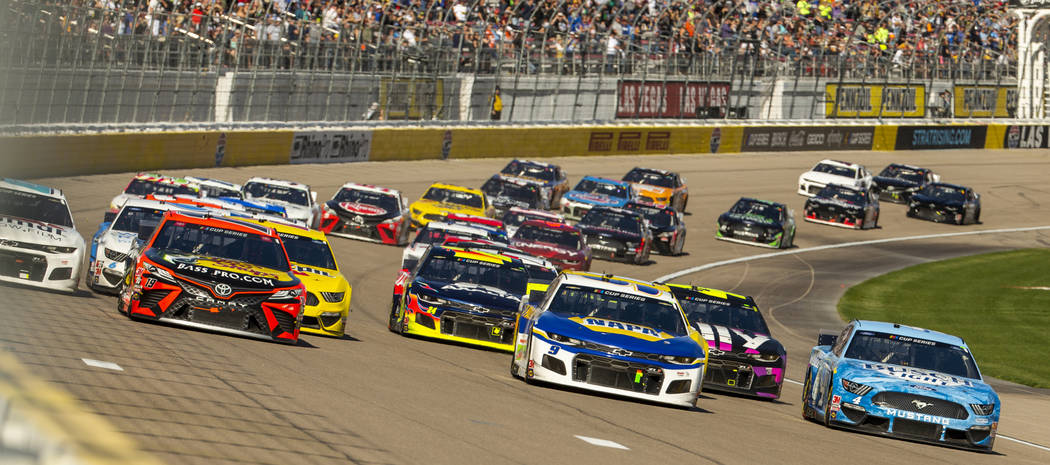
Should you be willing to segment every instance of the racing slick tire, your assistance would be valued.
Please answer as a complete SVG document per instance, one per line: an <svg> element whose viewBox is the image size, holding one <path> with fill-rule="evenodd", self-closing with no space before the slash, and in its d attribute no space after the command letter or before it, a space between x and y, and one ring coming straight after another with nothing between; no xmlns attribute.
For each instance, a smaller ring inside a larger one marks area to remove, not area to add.
<svg viewBox="0 0 1050 465"><path fill-rule="evenodd" d="M689 197L687 195L682 201L681 210L679 210L683 213L685 213L688 202Z"/></svg>
<svg viewBox="0 0 1050 465"><path fill-rule="evenodd" d="M403 319L399 313L400 303L400 299L394 297L391 307L388 322L388 330L395 333L403 334L404 330L403 325Z"/></svg>
<svg viewBox="0 0 1050 465"><path fill-rule="evenodd" d="M980 215L981 211L980 208L977 208L973 219L973 224L980 224Z"/></svg>
<svg viewBox="0 0 1050 465"><path fill-rule="evenodd" d="M803 384L802 399L802 409L801 413L804 420L815 421L815 416L812 408L810 405L809 392L811 388L812 378L810 369L807 369L806 377Z"/></svg>
<svg viewBox="0 0 1050 465"><path fill-rule="evenodd" d="M825 396L825 403L823 419L823 425L830 427L831 425L831 407L832 401L831 397L832 393L832 384L829 380Z"/></svg>
<svg viewBox="0 0 1050 465"><path fill-rule="evenodd" d="M405 223L401 230L397 239L396 246L404 246L409 243L409 239L411 227L410 227L409 223Z"/></svg>
<svg viewBox="0 0 1050 465"><path fill-rule="evenodd" d="M685 238L684 237L684 231L683 234L676 245L671 251L670 256L679 256L683 254Z"/></svg>

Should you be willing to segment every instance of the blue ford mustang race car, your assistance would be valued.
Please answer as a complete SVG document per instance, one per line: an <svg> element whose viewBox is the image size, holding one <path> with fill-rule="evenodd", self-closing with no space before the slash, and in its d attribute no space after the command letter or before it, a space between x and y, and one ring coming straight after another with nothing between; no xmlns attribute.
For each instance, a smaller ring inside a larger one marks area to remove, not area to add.
<svg viewBox="0 0 1050 465"><path fill-rule="evenodd" d="M835 427L849 428L871 433L962 448L987 451L992 450L1000 413L1000 401L995 391L984 382L971 353L961 338L934 331L889 323L854 320L837 336L823 333L811 353L802 395L803 417Z"/></svg>
<svg viewBox="0 0 1050 465"><path fill-rule="evenodd" d="M559 207L563 215L568 219L579 220L594 206L618 207L622 209L634 196L634 191L630 183L591 176L586 176L570 191L561 198Z"/></svg>

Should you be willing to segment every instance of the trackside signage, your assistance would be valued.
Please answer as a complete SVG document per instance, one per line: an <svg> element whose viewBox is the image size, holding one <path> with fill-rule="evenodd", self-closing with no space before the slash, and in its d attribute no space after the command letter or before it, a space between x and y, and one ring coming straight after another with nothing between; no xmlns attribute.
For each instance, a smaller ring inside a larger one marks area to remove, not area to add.
<svg viewBox="0 0 1050 465"><path fill-rule="evenodd" d="M1014 117L1017 109L1017 92L1016 87L1004 86L966 86L956 85L954 89L954 111L956 117L995 117L999 118Z"/></svg>
<svg viewBox="0 0 1050 465"><path fill-rule="evenodd" d="M827 84L825 91L825 117L830 118L915 118L924 117L926 112L926 90L924 85Z"/></svg>
<svg viewBox="0 0 1050 465"><path fill-rule="evenodd" d="M289 160L291 164L318 163L335 163L365 161L369 159L372 137L372 131L315 131L313 132L296 132L293 139Z"/></svg>
<svg viewBox="0 0 1050 465"><path fill-rule="evenodd" d="M618 82L616 118L690 118L725 117L731 85L727 82L677 82L624 80Z"/></svg>
<svg viewBox="0 0 1050 465"><path fill-rule="evenodd" d="M1010 125L1007 128L1004 138L1003 146L1008 149L1025 148L1050 148L1050 126L1030 126Z"/></svg>
<svg viewBox="0 0 1050 465"><path fill-rule="evenodd" d="M975 148L984 148L987 131L987 126L902 126L898 128L895 146L895 150L938 149Z"/></svg>
<svg viewBox="0 0 1050 465"><path fill-rule="evenodd" d="M766 151L808 151L831 150L871 150L873 142L875 130L873 126L844 126L840 127L814 126L812 127L745 127L741 151L745 152Z"/></svg>

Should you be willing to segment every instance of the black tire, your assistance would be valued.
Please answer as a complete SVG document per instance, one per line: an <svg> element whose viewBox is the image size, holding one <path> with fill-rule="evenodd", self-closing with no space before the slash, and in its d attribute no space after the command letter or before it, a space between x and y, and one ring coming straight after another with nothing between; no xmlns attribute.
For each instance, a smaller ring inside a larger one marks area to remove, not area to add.
<svg viewBox="0 0 1050 465"><path fill-rule="evenodd" d="M825 403L823 419L823 424L826 426L831 426L831 419L830 415L832 403L831 401L832 389L832 383L830 379L827 388L825 398Z"/></svg>
<svg viewBox="0 0 1050 465"><path fill-rule="evenodd" d="M399 313L400 305L400 298L394 298L391 307L388 323L388 329L389 331L401 334L404 332L402 319Z"/></svg>
<svg viewBox="0 0 1050 465"><path fill-rule="evenodd" d="M802 396L801 400L802 406L802 418L806 420L813 421L813 414L812 407L810 407L809 402L808 394L811 388L812 378L811 373L811 369L807 368L807 373L803 385Z"/></svg>
<svg viewBox="0 0 1050 465"><path fill-rule="evenodd" d="M980 215L981 211L979 207L976 210L974 217L974 224L980 224Z"/></svg>
<svg viewBox="0 0 1050 465"><path fill-rule="evenodd" d="M690 197L686 196L682 203L681 212L684 213L685 213L689 198Z"/></svg>

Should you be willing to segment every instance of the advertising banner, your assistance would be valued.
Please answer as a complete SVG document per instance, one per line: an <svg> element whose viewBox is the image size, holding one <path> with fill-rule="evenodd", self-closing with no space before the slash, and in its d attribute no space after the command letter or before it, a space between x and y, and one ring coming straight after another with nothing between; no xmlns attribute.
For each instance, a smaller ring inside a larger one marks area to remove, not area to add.
<svg viewBox="0 0 1050 465"><path fill-rule="evenodd" d="M827 84L825 92L825 118L917 118L925 116L927 99L925 86L921 84L909 85L852 84Z"/></svg>
<svg viewBox="0 0 1050 465"><path fill-rule="evenodd" d="M730 86L728 82L688 82L673 81L669 82L657 81L622 80L618 82L616 118L721 118L726 116Z"/></svg>
<svg viewBox="0 0 1050 465"><path fill-rule="evenodd" d="M1010 86L969 86L955 85L954 90L954 113L957 118L1012 118L1016 115L1017 103L1017 88Z"/></svg>
<svg viewBox="0 0 1050 465"><path fill-rule="evenodd" d="M987 131L987 126L900 126L897 131L895 150L944 149L969 148L984 148Z"/></svg>
<svg viewBox="0 0 1050 465"><path fill-rule="evenodd" d="M1007 128L1004 138L1003 147L1011 149L1016 148L1050 148L1050 126L1028 126L1010 125Z"/></svg>
<svg viewBox="0 0 1050 465"><path fill-rule="evenodd" d="M768 151L808 151L831 150L871 150L875 132L874 126L848 126L836 127L815 126L811 127L745 127L741 151L745 152Z"/></svg>
<svg viewBox="0 0 1050 465"><path fill-rule="evenodd" d="M316 131L314 132L296 132L293 138L289 159L291 164L318 163L332 163L368 161L371 147L372 131Z"/></svg>

